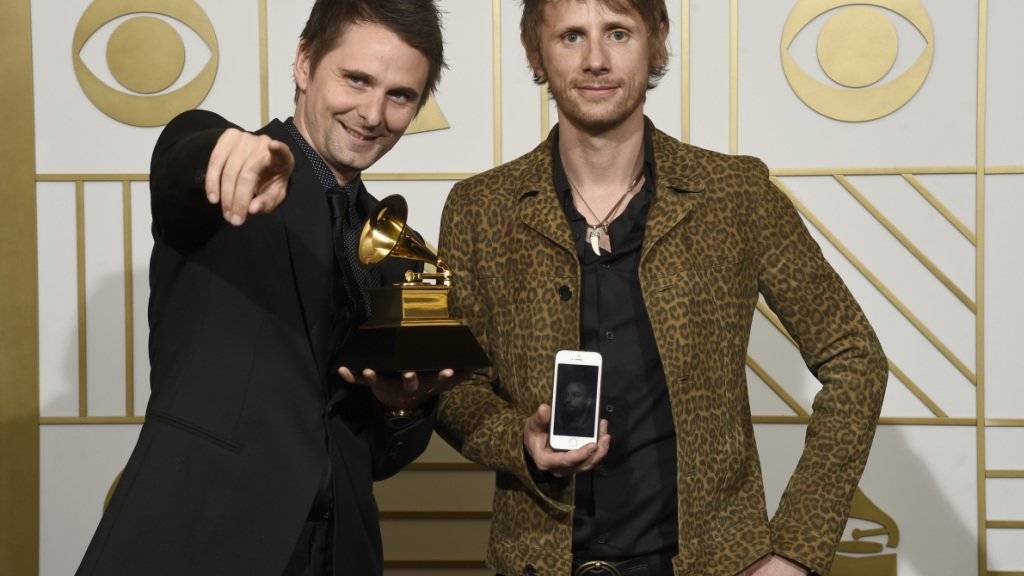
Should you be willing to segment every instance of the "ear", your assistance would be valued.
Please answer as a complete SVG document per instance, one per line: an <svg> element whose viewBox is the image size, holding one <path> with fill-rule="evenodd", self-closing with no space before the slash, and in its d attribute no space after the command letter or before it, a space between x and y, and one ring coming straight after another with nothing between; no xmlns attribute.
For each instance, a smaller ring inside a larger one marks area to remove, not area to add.
<svg viewBox="0 0 1024 576"><path fill-rule="evenodd" d="M660 67L665 65L668 60L668 55L667 38L669 31L669 24L667 20L660 23L657 35L657 45L652 58L653 67Z"/></svg>
<svg viewBox="0 0 1024 576"><path fill-rule="evenodd" d="M309 53L306 46L300 42L297 51L293 70L296 86L299 92L304 93L308 85L311 75Z"/></svg>

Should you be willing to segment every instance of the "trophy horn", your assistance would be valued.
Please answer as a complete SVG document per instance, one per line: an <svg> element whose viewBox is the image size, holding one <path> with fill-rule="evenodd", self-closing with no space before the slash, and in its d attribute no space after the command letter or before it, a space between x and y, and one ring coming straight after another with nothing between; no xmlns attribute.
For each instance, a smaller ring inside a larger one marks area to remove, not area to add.
<svg viewBox="0 0 1024 576"><path fill-rule="evenodd" d="M389 257L426 262L441 270L447 269L433 250L428 246L421 236L407 225L408 208L405 199L399 195L392 195L381 200L375 212L365 223L360 236L358 248L359 261L368 266L375 265Z"/></svg>

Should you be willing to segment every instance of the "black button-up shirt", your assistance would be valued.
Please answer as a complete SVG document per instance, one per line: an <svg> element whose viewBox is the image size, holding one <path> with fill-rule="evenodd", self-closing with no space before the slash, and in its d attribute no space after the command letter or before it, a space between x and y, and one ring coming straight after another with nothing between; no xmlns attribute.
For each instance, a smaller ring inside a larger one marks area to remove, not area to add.
<svg viewBox="0 0 1024 576"><path fill-rule="evenodd" d="M664 373L641 290L638 269L649 207L654 198L656 169L654 162L651 129L647 127L644 134L645 184L609 226L612 251L596 255L587 240L587 219L574 207L570 185L559 157L557 131L552 145L553 179L575 240L581 271L581 314L580 337L582 349L603 354L602 394L600 416L608 420L612 440L608 454L594 472L576 474L573 552L578 558L621 559L658 552L673 554L678 546L675 431Z"/></svg>

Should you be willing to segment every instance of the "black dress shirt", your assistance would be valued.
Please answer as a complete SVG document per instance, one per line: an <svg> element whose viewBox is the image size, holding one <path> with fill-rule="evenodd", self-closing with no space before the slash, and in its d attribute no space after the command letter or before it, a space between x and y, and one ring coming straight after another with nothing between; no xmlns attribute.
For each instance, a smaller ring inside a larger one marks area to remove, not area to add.
<svg viewBox="0 0 1024 576"><path fill-rule="evenodd" d="M571 189L558 152L557 131L553 140L553 179L574 237L581 268L581 313L580 338L582 349L603 354L601 417L607 419L612 440L607 456L593 472L576 474L575 511L573 526L573 553L578 559L623 559L654 553L674 554L678 546L675 432L664 373L640 286L638 271L648 209L654 197L656 170L649 126L644 134L645 181L641 190L629 201L624 212L608 225L612 251L595 254L587 239L587 221L574 206Z"/></svg>

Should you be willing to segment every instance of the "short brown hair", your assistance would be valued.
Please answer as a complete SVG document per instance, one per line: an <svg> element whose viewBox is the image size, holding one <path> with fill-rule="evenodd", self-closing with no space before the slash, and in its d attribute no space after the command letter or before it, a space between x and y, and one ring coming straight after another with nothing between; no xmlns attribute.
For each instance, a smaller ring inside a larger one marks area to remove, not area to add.
<svg viewBox="0 0 1024 576"><path fill-rule="evenodd" d="M648 89L654 88L667 71L668 54L667 39L663 41L660 34L661 26L669 27L669 18L665 0L600 0L601 3L614 12L623 13L633 10L639 14L647 29L651 53L651 58L648 83ZM523 10L520 26L522 43L528 54L540 55L540 28L543 21L543 9L546 4L564 0L522 0ZM539 84L545 83L546 79L535 75L534 81ZM581 0L565 0L569 1L583 1Z"/></svg>
<svg viewBox="0 0 1024 576"><path fill-rule="evenodd" d="M324 56L336 46L349 25L357 23L369 23L381 25L392 31L407 44L422 53L428 61L429 69L425 88L419 103L421 108L436 89L442 69L448 68L444 59L440 12L434 0L316 0L309 17L300 35L300 46L308 54L311 75Z"/></svg>

